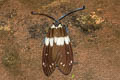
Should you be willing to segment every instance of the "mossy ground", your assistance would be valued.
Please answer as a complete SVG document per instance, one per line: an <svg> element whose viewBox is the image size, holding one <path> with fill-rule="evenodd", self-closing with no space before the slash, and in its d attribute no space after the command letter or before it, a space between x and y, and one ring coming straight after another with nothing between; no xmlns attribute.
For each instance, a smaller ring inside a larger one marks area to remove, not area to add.
<svg viewBox="0 0 120 80"><path fill-rule="evenodd" d="M5 47L5 50L2 57L2 64L5 66L6 70L10 71L8 72L14 75L20 74L20 59L18 51L14 48L13 49L9 47L12 47L11 46L7 47Z"/></svg>

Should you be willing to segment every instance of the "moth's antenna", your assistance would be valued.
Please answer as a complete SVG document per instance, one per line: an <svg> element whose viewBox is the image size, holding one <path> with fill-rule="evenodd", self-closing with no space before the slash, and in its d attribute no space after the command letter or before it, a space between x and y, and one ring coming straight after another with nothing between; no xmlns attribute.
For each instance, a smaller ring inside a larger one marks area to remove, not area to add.
<svg viewBox="0 0 120 80"><path fill-rule="evenodd" d="M65 17L73 13L78 11L86 9L85 8L85 6L81 7L83 8L78 8L66 14L65 14L58 19L57 21L59 21L63 19Z"/></svg>
<svg viewBox="0 0 120 80"><path fill-rule="evenodd" d="M47 17L55 21L56 22L58 22L55 18L46 14L43 14L35 12L32 11L31 14L34 15L42 15Z"/></svg>

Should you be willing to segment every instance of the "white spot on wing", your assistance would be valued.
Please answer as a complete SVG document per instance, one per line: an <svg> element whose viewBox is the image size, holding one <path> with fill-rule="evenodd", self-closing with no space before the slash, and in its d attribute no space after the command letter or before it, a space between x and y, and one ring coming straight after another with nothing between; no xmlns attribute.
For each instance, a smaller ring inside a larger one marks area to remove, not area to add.
<svg viewBox="0 0 120 80"><path fill-rule="evenodd" d="M68 44L69 44L70 41L69 36L66 36L65 39L65 43Z"/></svg>
<svg viewBox="0 0 120 80"><path fill-rule="evenodd" d="M66 64L63 64L63 68L65 65Z"/></svg>
<svg viewBox="0 0 120 80"><path fill-rule="evenodd" d="M51 27L51 29L56 28L57 29L58 28L62 28L62 25L60 24L56 27L55 27L54 23Z"/></svg>
<svg viewBox="0 0 120 80"><path fill-rule="evenodd" d="M56 44L56 45L60 45L61 43L61 38L58 38Z"/></svg>
<svg viewBox="0 0 120 80"><path fill-rule="evenodd" d="M50 46L53 46L53 38L50 38Z"/></svg>
<svg viewBox="0 0 120 80"><path fill-rule="evenodd" d="M52 63L52 67L54 64L55 63Z"/></svg>
<svg viewBox="0 0 120 80"><path fill-rule="evenodd" d="M64 63L60 62L61 65Z"/></svg>
<svg viewBox="0 0 120 80"><path fill-rule="evenodd" d="M71 63L68 64L71 65Z"/></svg>
<svg viewBox="0 0 120 80"><path fill-rule="evenodd" d="M46 37L45 40L45 45L48 46L49 44L49 38Z"/></svg>
<svg viewBox="0 0 120 80"><path fill-rule="evenodd" d="M53 24L51 28L55 28L55 24L54 26Z"/></svg>
<svg viewBox="0 0 120 80"><path fill-rule="evenodd" d="M47 52L45 55L48 56Z"/></svg>
<svg viewBox="0 0 120 80"><path fill-rule="evenodd" d="M45 63L43 61L43 66L46 67Z"/></svg>
<svg viewBox="0 0 120 80"><path fill-rule="evenodd" d="M50 46L53 46L53 43L57 43L55 44L59 46L62 45L64 45L64 43L69 44L70 41L69 36L65 36L67 37L60 37L48 38L46 36L45 40L45 44L47 47L50 43Z"/></svg>
<svg viewBox="0 0 120 80"><path fill-rule="evenodd" d="M72 65L72 60L70 62Z"/></svg>
<svg viewBox="0 0 120 80"><path fill-rule="evenodd" d="M60 24L59 23L58 28L62 28L62 25Z"/></svg>
<svg viewBox="0 0 120 80"><path fill-rule="evenodd" d="M64 45L64 43L69 44L70 41L69 36L65 36L67 37L54 37L54 42L57 44L55 45L61 46L59 45Z"/></svg>
<svg viewBox="0 0 120 80"><path fill-rule="evenodd" d="M54 42L57 43L58 38L56 37L54 37Z"/></svg>
<svg viewBox="0 0 120 80"><path fill-rule="evenodd" d="M64 45L64 37L61 37L61 44L59 45Z"/></svg>
<svg viewBox="0 0 120 80"><path fill-rule="evenodd" d="M53 66L49 65L50 68Z"/></svg>
<svg viewBox="0 0 120 80"><path fill-rule="evenodd" d="M70 65L74 62L71 60L69 64Z"/></svg>
<svg viewBox="0 0 120 80"><path fill-rule="evenodd" d="M58 38L57 39L57 43L55 44L60 45L64 45L64 37L60 37Z"/></svg>
<svg viewBox="0 0 120 80"><path fill-rule="evenodd" d="M66 53L69 54L69 52Z"/></svg>
<svg viewBox="0 0 120 80"><path fill-rule="evenodd" d="M44 61L43 64L44 65L45 65Z"/></svg>

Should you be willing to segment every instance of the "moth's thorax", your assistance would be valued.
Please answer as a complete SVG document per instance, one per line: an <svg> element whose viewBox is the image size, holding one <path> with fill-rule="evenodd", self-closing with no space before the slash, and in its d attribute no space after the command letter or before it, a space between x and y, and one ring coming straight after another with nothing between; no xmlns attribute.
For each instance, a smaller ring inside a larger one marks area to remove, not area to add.
<svg viewBox="0 0 120 80"><path fill-rule="evenodd" d="M51 38L56 37L62 37L67 36L67 34L65 28L66 27L64 27L60 24L57 26L56 26L53 24L49 29L47 35L47 37Z"/></svg>
<svg viewBox="0 0 120 80"><path fill-rule="evenodd" d="M51 29L53 29L56 28L54 29L62 28L62 25L60 24L57 26L55 26L54 23L51 27Z"/></svg>

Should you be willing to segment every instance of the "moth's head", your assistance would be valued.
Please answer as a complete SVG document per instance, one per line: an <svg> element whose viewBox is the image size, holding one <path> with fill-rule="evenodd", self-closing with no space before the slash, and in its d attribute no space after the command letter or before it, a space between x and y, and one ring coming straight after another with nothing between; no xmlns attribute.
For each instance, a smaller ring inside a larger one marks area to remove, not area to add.
<svg viewBox="0 0 120 80"><path fill-rule="evenodd" d="M58 21L56 21L52 24L56 27L57 27L62 24Z"/></svg>
<svg viewBox="0 0 120 80"><path fill-rule="evenodd" d="M54 24L50 27L53 28L57 28L55 29L62 27L62 24L59 22L60 23L57 22L53 23Z"/></svg>

